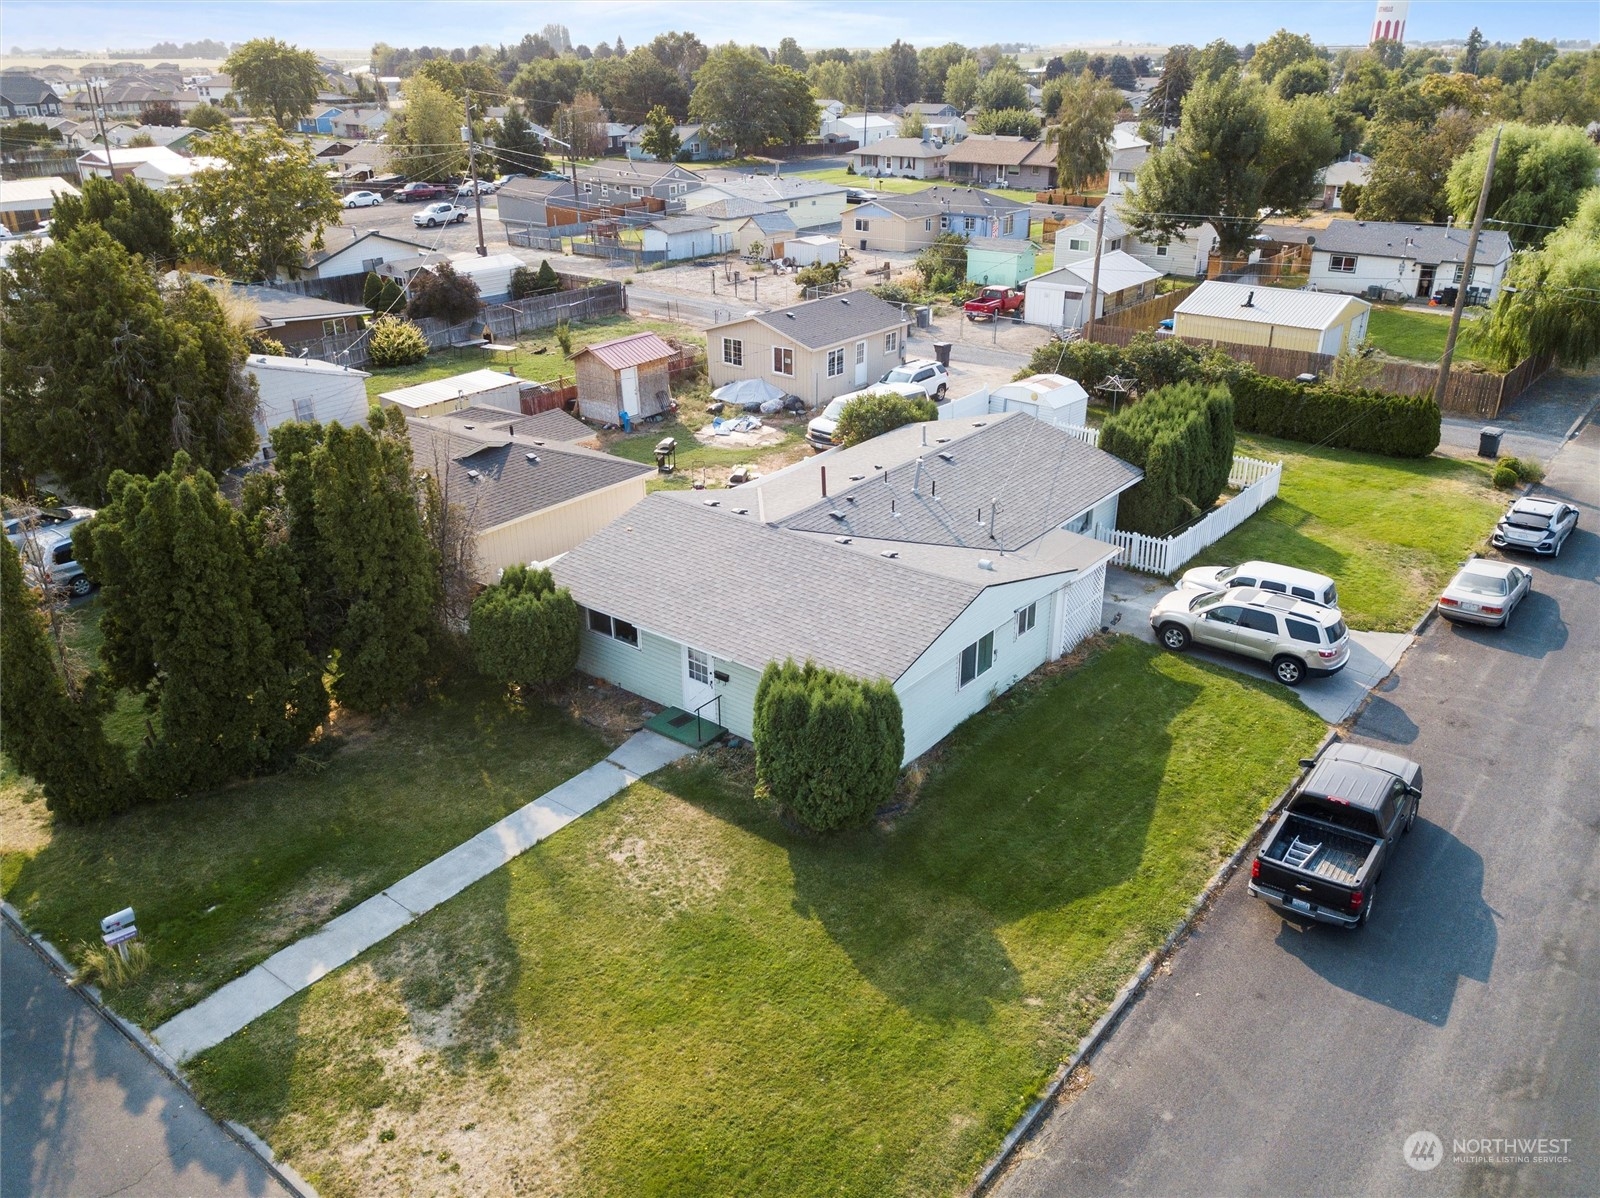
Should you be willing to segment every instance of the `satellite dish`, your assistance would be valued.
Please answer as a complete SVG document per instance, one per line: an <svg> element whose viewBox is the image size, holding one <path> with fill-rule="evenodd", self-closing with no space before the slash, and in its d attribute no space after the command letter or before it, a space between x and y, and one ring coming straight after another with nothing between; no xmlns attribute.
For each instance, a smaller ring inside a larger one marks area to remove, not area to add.
<svg viewBox="0 0 1600 1198"><path fill-rule="evenodd" d="M1316 243L1316 240L1314 236L1308 236L1306 240L1307 247L1314 247Z"/></svg>

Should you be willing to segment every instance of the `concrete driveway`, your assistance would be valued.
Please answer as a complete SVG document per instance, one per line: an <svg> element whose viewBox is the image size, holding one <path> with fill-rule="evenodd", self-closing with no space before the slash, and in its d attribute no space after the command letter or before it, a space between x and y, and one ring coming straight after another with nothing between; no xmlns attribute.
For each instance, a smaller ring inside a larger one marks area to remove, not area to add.
<svg viewBox="0 0 1600 1198"><path fill-rule="evenodd" d="M1547 462L1562 448L1575 426L1593 411L1600 398L1600 371L1580 372L1555 369L1536 382L1492 420L1446 415L1441 422L1441 450L1456 456L1475 456L1481 428L1492 425L1504 430L1500 453Z"/></svg>

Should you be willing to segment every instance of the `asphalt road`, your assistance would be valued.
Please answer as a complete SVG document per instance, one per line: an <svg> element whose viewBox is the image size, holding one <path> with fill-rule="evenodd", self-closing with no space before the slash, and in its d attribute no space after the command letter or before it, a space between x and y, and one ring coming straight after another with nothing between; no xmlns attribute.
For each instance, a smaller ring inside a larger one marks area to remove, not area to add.
<svg viewBox="0 0 1600 1198"><path fill-rule="evenodd" d="M259 1161L206 1115L193 1100L63 982L8 924L0 936L0 1194L21 1198L83 1198L114 1194L122 1198L206 1198L213 1196L267 1196L288 1198L288 1192Z"/></svg>
<svg viewBox="0 0 1600 1198"><path fill-rule="evenodd" d="M1418 823L1385 878L1368 928L1357 933L1291 924L1247 894L1243 870L1091 1061L1089 1084L1049 1114L996 1190L1007 1198L1071 1195L1600 1195L1600 701L1594 666L1600 654L1600 429L1593 423L1555 458L1545 489L1578 503L1582 521L1559 560L1535 563L1535 590L1505 632L1431 624L1357 722L1353 739L1404 753L1425 766L1425 794ZM1403 1145L1417 1131L1439 1137L1435 1166L1425 1171L1408 1166ZM1558 1143L1506 1147L1480 1141L1538 1136Z"/></svg>

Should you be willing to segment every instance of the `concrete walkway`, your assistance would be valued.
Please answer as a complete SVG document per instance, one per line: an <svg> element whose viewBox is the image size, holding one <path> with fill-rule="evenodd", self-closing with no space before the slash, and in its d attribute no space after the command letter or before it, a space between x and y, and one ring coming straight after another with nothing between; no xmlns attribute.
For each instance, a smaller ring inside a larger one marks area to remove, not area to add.
<svg viewBox="0 0 1600 1198"><path fill-rule="evenodd" d="M640 731L599 762L278 953L154 1030L153 1038L167 1053L180 1062L225 1040L273 1008L586 813L641 778L693 751L651 731Z"/></svg>

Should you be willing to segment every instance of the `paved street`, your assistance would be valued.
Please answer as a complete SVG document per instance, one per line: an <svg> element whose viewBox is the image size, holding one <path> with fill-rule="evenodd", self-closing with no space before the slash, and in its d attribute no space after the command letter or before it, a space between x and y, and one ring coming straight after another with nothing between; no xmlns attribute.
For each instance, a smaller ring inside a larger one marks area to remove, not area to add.
<svg viewBox="0 0 1600 1198"><path fill-rule="evenodd" d="M1419 822L1384 881L1370 926L1358 933L1293 925L1247 895L1245 874L1238 875L1090 1064L1092 1081L1026 1141L997 1192L1010 1198L1100 1194L1167 1195L1593 1195L1600 1192L1600 853L1600 699L1594 672L1600 646L1600 426L1591 425L1555 459L1545 490L1578 502L1582 521L1560 560L1535 563L1536 589L1505 632L1432 624L1358 721L1355 739L1409 755L1424 764L1426 789ZM1439 1163L1428 1172L1408 1167L1401 1148L1419 1130L1440 1137ZM1551 1137L1544 1150L1567 1161L1538 1162L1529 1153L1473 1142L1496 1137Z"/></svg>
<svg viewBox="0 0 1600 1198"><path fill-rule="evenodd" d="M0 1073L3 1077L3 1104L0 1108L0 1193L19 1198L88 1198L99 1195L133 1198L206 1198L237 1195L286 1197L288 1193L257 1159L220 1128L188 1096L62 981L8 924L0 933Z"/></svg>

